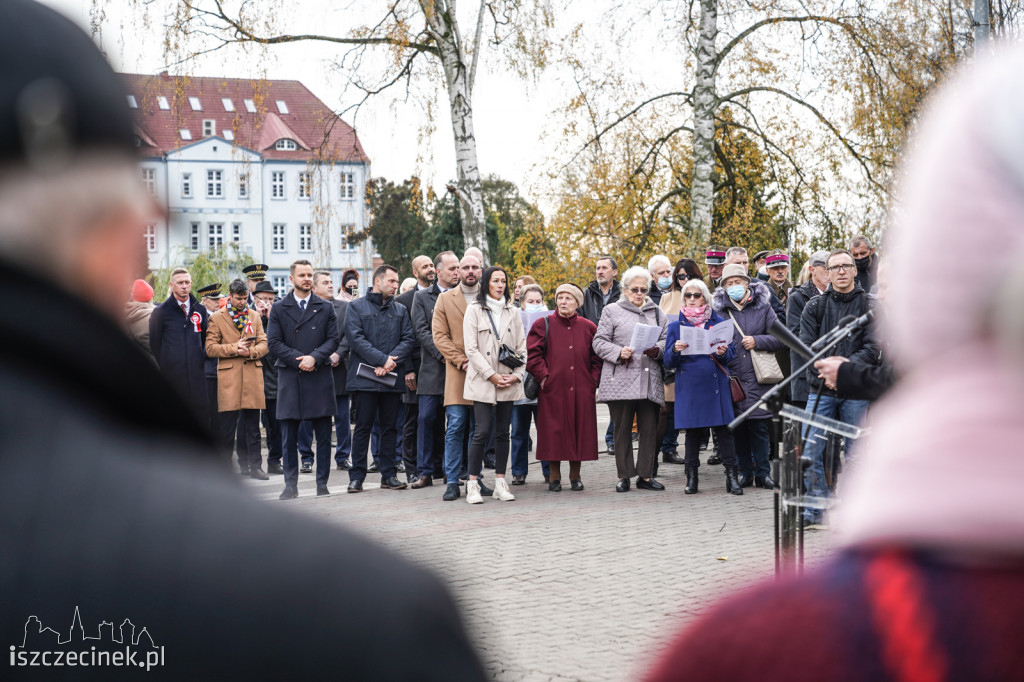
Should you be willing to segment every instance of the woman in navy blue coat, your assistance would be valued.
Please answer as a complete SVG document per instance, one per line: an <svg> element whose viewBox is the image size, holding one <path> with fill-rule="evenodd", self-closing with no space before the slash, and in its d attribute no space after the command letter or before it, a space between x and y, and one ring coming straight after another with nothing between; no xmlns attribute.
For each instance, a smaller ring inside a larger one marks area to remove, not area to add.
<svg viewBox="0 0 1024 682"><path fill-rule="evenodd" d="M689 346L680 340L680 326L710 328L724 319L709 305L710 294L704 282L698 279L690 279L682 289L683 303L678 320L670 323L667 329L664 363L667 367L676 369L675 384L675 426L687 430L685 452L686 494L698 493L699 448L701 440L699 432L709 427L715 432L726 473L726 490L735 495L741 495L742 491L737 478L737 462L732 435L726 425L735 418L726 366L736 355L733 343L719 346L711 355L680 355Z"/></svg>

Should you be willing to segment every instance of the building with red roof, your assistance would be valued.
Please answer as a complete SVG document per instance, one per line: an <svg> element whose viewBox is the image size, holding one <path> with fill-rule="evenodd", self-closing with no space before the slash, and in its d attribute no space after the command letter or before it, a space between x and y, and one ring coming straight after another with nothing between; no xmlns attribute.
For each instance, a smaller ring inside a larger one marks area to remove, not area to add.
<svg viewBox="0 0 1024 682"><path fill-rule="evenodd" d="M269 266L268 278L282 295L287 289L288 266L296 259L306 258L319 267L338 272L354 267L368 281L375 253L369 241L350 246L347 237L363 230L368 221L363 192L370 173L370 162L354 130L299 81L176 76L123 74L129 107L135 118L136 143L140 150L142 178L152 194L167 207L167 220L148 226L145 237L151 268L168 267L188 260L188 255L233 242L254 259Z"/></svg>

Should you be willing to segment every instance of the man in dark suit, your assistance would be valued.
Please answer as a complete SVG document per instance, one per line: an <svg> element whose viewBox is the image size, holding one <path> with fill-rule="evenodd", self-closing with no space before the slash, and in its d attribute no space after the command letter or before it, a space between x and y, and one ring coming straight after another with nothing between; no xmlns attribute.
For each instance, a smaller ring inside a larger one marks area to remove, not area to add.
<svg viewBox="0 0 1024 682"><path fill-rule="evenodd" d="M445 418L443 404L445 381L445 360L434 344L432 329L433 312L439 295L459 283L459 260L454 252L446 251L437 255L434 261L435 281L429 288L417 292L413 298L412 315L413 333L420 347L420 363L417 378L418 415L417 436L417 479L411 484L411 488L420 488L432 485L434 478L443 478L443 454L445 427Z"/></svg>
<svg viewBox="0 0 1024 682"><path fill-rule="evenodd" d="M339 344L336 316L332 305L312 293L314 270L308 260L296 260L290 267L291 292L270 310L268 336L270 354L279 370L277 416L282 425L285 486L280 499L297 498L298 462L298 434L300 422L305 419L312 420L316 441L316 477L317 495L328 495L327 481L330 473L331 423L337 410L330 359Z"/></svg>
<svg viewBox="0 0 1024 682"><path fill-rule="evenodd" d="M278 377L278 370L273 360L268 357L263 363L264 391L266 407L262 412L262 422L266 431L268 455L267 462L267 474L283 475L283 443L280 424L277 419L276 412ZM264 330L268 329L270 309L279 300L271 284L265 280L257 283L253 293L255 309L259 312Z"/></svg>
<svg viewBox="0 0 1024 682"><path fill-rule="evenodd" d="M298 450L300 462L300 473L312 473L314 462L313 442L314 436L313 422L304 419L300 424L298 436ZM329 302L334 300L334 290L331 272L324 270L314 271L312 293L322 299ZM337 394L337 373L334 369L334 353L332 357L332 373L335 377L335 390ZM348 448L348 443L346 443L346 453Z"/></svg>
<svg viewBox="0 0 1024 682"><path fill-rule="evenodd" d="M337 408L335 419L336 441L335 457L336 465L339 470L346 470L350 467L351 439L350 398L347 386L346 374L348 363L348 346L344 332L347 310L349 302L341 299L332 299L339 333L339 347L331 357Z"/></svg>
<svg viewBox="0 0 1024 682"><path fill-rule="evenodd" d="M175 268L171 274L171 296L154 310L150 318L150 346L163 375L179 392L197 417L208 420L209 399L207 394L205 340L209 313L191 293L192 281L190 273L184 268Z"/></svg>
<svg viewBox="0 0 1024 682"><path fill-rule="evenodd" d="M421 353L418 340L413 333L411 352L402 373L405 389L402 395L404 410L402 429L402 457L408 482L413 485L418 479L417 451L418 447L418 398L416 394ZM435 278L435 269L430 257L420 254L412 260L412 272L417 281L415 286L396 298L397 302L402 304L409 318L410 329L412 329L411 313L415 294L432 286Z"/></svg>
<svg viewBox="0 0 1024 682"><path fill-rule="evenodd" d="M0 610L0 637L14 659L33 652L22 647L29 621L66 633L77 606L86 634L94 637L102 619L135 622L166 655L143 677L158 680L206 679L251 680L311 679L338 665L337 635L344 631L346 650L360 653L341 662L346 680L482 680L484 675L444 585L425 571L345 529L256 500L213 461L213 443L184 400L120 327L125 289L136 276L143 225L160 220L140 180L131 119L120 80L82 29L52 10L29 0L6 0L0 30L0 195L0 290L20 304L16 314L0 316L0 460L6 483L0 504ZM72 677L83 680L109 680L123 675L100 659L99 665L40 668L4 663L3 679ZM265 590L299 573L313 585L335 585L339 565L352 585L383 584L379 590ZM88 653L77 627L69 644L55 649ZM26 363L26 347L46 360ZM283 639L279 645L264 646L270 632ZM394 656L394 639L402 641L402 656ZM141 664L146 651L131 647ZM288 642L302 642L301 656ZM437 656L445 665L424 665ZM68 352L70 330L76 352Z"/></svg>
<svg viewBox="0 0 1024 682"><path fill-rule="evenodd" d="M398 271L391 265L381 265L373 273L373 288L366 296L351 302L346 315L345 333L349 349L348 386L355 411L349 493L361 492L366 473L366 461L371 431L375 420L379 419L381 434L379 461L382 489L404 489L408 485L398 480L394 458L397 421L403 383L397 373L406 361L413 345L408 312L393 298L398 286Z"/></svg>

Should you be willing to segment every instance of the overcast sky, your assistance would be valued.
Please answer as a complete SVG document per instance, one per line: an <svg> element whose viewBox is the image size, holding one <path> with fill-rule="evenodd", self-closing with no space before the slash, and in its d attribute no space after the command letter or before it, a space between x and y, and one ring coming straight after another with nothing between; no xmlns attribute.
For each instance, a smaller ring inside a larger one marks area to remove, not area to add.
<svg viewBox="0 0 1024 682"><path fill-rule="evenodd" d="M543 73L536 83L525 83L504 70L499 53L492 50L485 54L474 92L475 125L481 173L498 175L517 183L525 195L539 204L546 214L553 209L544 194L538 166L550 161L555 150L541 140L546 130L558 136L563 122L551 114L573 95L571 73L558 63ZM454 155L446 97L443 91L437 101L435 132L421 143L423 108L415 103L396 102L393 97L379 97L363 107L355 123L360 138L371 159L373 175L399 181L416 173L439 192L455 174ZM171 67L171 72L202 76L261 77L300 80L328 105L338 112L355 102L355 92L343 97L343 79L331 69L331 59L342 52L335 44L303 43L271 47L266 58L247 55L233 47L196 61L192 66ZM165 27L152 5L168 6L166 2L152 3L148 27L142 15L144 3L125 0L107 0L102 5L106 16L97 39L118 70L140 73L159 73L165 66L162 48ZM265 3L270 6L301 8L301 13L289 18L288 29L342 35L355 15L368 23L384 3L347 0L307 0L300 4ZM556 34L575 21L597 21L595 9L600 3L559 7ZM90 30L91 0L44 0ZM650 57L631 49L640 68L661 69Z"/></svg>

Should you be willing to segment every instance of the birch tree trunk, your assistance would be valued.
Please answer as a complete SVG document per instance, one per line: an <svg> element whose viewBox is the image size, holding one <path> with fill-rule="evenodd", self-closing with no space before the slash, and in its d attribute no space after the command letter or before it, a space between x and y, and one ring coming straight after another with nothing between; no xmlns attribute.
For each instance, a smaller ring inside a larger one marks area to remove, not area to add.
<svg viewBox="0 0 1024 682"><path fill-rule="evenodd" d="M477 247L483 252L485 260L489 260L486 232L486 222L473 121L472 96L472 73L469 67L454 11L454 3L449 2L446 10L439 11L441 3L436 3L432 10L425 5L424 12L438 49L438 56L445 74L455 148L457 180L453 188L459 200L460 213L465 247ZM481 46L474 46L478 52Z"/></svg>
<svg viewBox="0 0 1024 682"><path fill-rule="evenodd" d="M717 0L700 0L701 9L698 44L696 54L697 70L694 90L693 155L694 166L691 187L691 228L695 237L701 242L706 243L711 239L714 193L714 183L713 179L714 159L715 112L717 107L716 83L717 55L715 42L717 35Z"/></svg>

